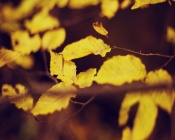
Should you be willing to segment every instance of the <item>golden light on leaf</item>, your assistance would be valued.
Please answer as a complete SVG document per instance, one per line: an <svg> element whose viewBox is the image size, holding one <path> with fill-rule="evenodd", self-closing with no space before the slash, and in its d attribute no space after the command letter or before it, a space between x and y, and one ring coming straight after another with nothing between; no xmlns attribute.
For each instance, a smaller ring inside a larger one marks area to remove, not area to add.
<svg viewBox="0 0 175 140"><path fill-rule="evenodd" d="M142 92L134 92L130 93L128 92L125 96L120 109L119 118L118 123L119 121L119 125L124 125L127 123L128 119L129 112L131 107L138 102L139 104L137 112L135 117L133 129L131 131L131 139L135 140L136 139L147 139L147 138L151 133L155 125L156 120L158 113L158 106L162 109L166 111L170 114L174 103L175 92L173 90L169 89L155 89L157 90L153 90ZM156 71L150 71L147 75L145 81L146 85L154 85L163 83L170 84L172 83L172 79L168 72L162 69L160 69Z"/></svg>
<svg viewBox="0 0 175 140"><path fill-rule="evenodd" d="M30 54L32 52L36 52L40 49L41 45L41 40L39 35L37 34L31 37L30 37L28 32L24 30L19 30L15 32L12 32L11 34L11 38L12 44L14 51L21 52L19 53L26 54Z"/></svg>
<svg viewBox="0 0 175 140"><path fill-rule="evenodd" d="M108 32L103 26L102 22L95 22L94 24L93 22L93 27L95 30L97 32L102 35L106 36L108 33Z"/></svg>
<svg viewBox="0 0 175 140"><path fill-rule="evenodd" d="M57 0L57 5L59 8L63 8L64 7L68 4L69 0Z"/></svg>
<svg viewBox="0 0 175 140"><path fill-rule="evenodd" d="M82 9L88 6L94 5L92 6L94 6L98 4L99 4L100 0L70 0L68 4L69 7L75 9Z"/></svg>
<svg viewBox="0 0 175 140"><path fill-rule="evenodd" d="M164 2L167 0L135 0L135 4L130 8L133 9L140 8L140 7L150 4L155 4Z"/></svg>
<svg viewBox="0 0 175 140"><path fill-rule="evenodd" d="M105 16L110 19L110 18L114 17L116 13L119 8L119 1L117 0L102 0L101 3L101 7L102 15Z"/></svg>
<svg viewBox="0 0 175 140"><path fill-rule="evenodd" d="M60 28L58 29L45 32L43 37L42 40L42 49L47 50L45 49L50 50L51 50L55 49L61 45L64 41L66 37L66 32L64 28Z"/></svg>
<svg viewBox="0 0 175 140"><path fill-rule="evenodd" d="M25 69L31 69L32 68L34 64L34 60L32 56L28 55L22 55L16 59L15 62L15 63Z"/></svg>
<svg viewBox="0 0 175 140"><path fill-rule="evenodd" d="M64 60L63 56L61 54L55 53L51 51L50 52L51 57L50 64L50 71L51 75L58 75L57 78L58 79L59 79L65 82L69 83L73 83L75 81L76 77L76 66L74 62L70 61L68 61Z"/></svg>
<svg viewBox="0 0 175 140"><path fill-rule="evenodd" d="M27 90L26 89L23 85L19 84L16 84L14 89L12 86L8 84L4 84L2 87L2 96L4 97L8 97L11 103L15 104L16 107L20 109L23 109L25 111L31 110L33 107L33 99L31 95L27 94ZM13 99L13 97L16 97L16 99Z"/></svg>
<svg viewBox="0 0 175 140"><path fill-rule="evenodd" d="M130 55L123 56L117 55L119 56L115 56L105 61L98 72L96 78L95 76L95 81L100 84L104 84L106 83L116 85L121 85L125 83L130 83L134 81L141 80L143 80L146 75L146 70L144 65L139 58L135 57L136 56Z"/></svg>
<svg viewBox="0 0 175 140"><path fill-rule="evenodd" d="M84 72L80 72L77 76L77 78L75 82L76 86L77 85L81 88L90 87L91 86L94 79L94 75L96 74L96 68L92 68L88 69L88 70Z"/></svg>
<svg viewBox="0 0 175 140"><path fill-rule="evenodd" d="M41 96L35 106L31 112L34 116L40 115L44 115L55 112L56 111L61 111L62 109L66 109L68 106L70 98L77 96L75 95L77 94L72 93L76 91L76 89L73 85L65 83L60 83L55 85L44 93ZM59 93L61 94L56 94Z"/></svg>
<svg viewBox="0 0 175 140"><path fill-rule="evenodd" d="M167 29L167 31L166 38L169 43L175 44L175 29L169 26Z"/></svg>
<svg viewBox="0 0 175 140"><path fill-rule="evenodd" d="M21 54L20 53L5 49L0 49L0 67L2 67L7 64L13 61L18 58Z"/></svg>
<svg viewBox="0 0 175 140"><path fill-rule="evenodd" d="M47 30L49 30L59 26L60 25L59 20L55 18L50 15L49 16L49 11L47 9L43 9L43 10L35 15L32 19L33 20L26 20L25 23L24 23L27 28L28 29L29 29L32 34L40 32Z"/></svg>
<svg viewBox="0 0 175 140"><path fill-rule="evenodd" d="M91 36L87 36L87 37L78 41L74 42L70 44L65 47L62 53L65 60L70 60L83 57L91 54L97 55L101 55L103 58L106 54L106 53L111 51L111 50L110 46L104 43L103 40L95 38L96 37Z"/></svg>

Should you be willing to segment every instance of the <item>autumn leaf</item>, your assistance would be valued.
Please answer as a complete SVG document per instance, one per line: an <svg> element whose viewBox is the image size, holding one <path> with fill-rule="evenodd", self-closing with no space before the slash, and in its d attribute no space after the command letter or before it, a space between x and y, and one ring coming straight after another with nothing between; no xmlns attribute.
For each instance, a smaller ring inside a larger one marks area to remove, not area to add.
<svg viewBox="0 0 175 140"><path fill-rule="evenodd" d="M75 80L75 84L79 86L81 88L90 87L91 86L94 79L94 75L96 74L96 68L92 68L88 69L88 70L84 72L80 72L77 76L77 79Z"/></svg>
<svg viewBox="0 0 175 140"><path fill-rule="evenodd" d="M75 9L82 9L88 6L94 5L93 6L97 5L100 1L101 0L70 0L68 4L69 7Z"/></svg>
<svg viewBox="0 0 175 140"><path fill-rule="evenodd" d="M29 29L32 34L40 32L47 30L52 29L59 26L60 24L58 20L58 19L55 18L50 15L49 16L49 12L48 10L44 8L41 12L37 13L32 19L33 20L26 20L24 24L25 24L26 28Z"/></svg>
<svg viewBox="0 0 175 140"><path fill-rule="evenodd" d="M111 51L111 50L110 46L104 43L103 40L99 39L96 38L92 36L89 36L85 38L78 41L74 42L70 44L65 47L62 53L64 59L66 60L70 60L83 57L89 55L89 54L100 55L103 57L107 54L106 53Z"/></svg>
<svg viewBox="0 0 175 140"><path fill-rule="evenodd" d="M111 18L114 16L115 16L115 14L119 8L119 1L117 0L102 0L101 3L101 5L102 15L105 16L110 19Z"/></svg>
<svg viewBox="0 0 175 140"><path fill-rule="evenodd" d="M62 109L66 109L68 106L70 98L77 96L75 95L77 94L72 93L76 91L76 89L73 85L65 83L60 83L55 85L44 93L41 96L37 102L35 106L31 112L34 116L40 115L44 115L55 112L56 111L61 111ZM60 94L57 94L58 93Z"/></svg>
<svg viewBox="0 0 175 140"><path fill-rule="evenodd" d="M120 86L121 85L127 82L130 83L137 80L144 80L142 79L146 76L146 72L144 64L142 64L141 60L138 58L132 55L121 56L119 55L117 56L115 56L105 61L98 72L96 78L95 76L95 81L100 84L104 84L106 83Z"/></svg>
<svg viewBox="0 0 175 140"><path fill-rule="evenodd" d="M68 2L71 2L68 0L57 0L57 6L60 8L65 8L63 7L67 6Z"/></svg>
<svg viewBox="0 0 175 140"><path fill-rule="evenodd" d="M169 113L171 113L172 108L174 103L174 99L175 93L170 89L155 89L157 90L153 90L142 92L135 92L130 93L128 92L125 96L120 109L119 116L119 125L125 125L127 122L130 109L134 104L139 103L138 109L134 120L134 125L132 130L131 131L130 139L132 140L139 139L146 139L151 133L155 125L156 120L158 112L158 106L163 109ZM152 71L148 73L145 80L145 84L150 85L163 84L164 83L171 85L172 83L172 79L168 72L162 69L160 69L156 71Z"/></svg>
<svg viewBox="0 0 175 140"><path fill-rule="evenodd" d="M57 78L65 82L69 83L73 83L75 81L76 77L76 66L74 62L70 61L63 60L65 59L63 58L62 54L60 54L50 51L51 58L50 63L50 71L51 75L58 75Z"/></svg>
<svg viewBox="0 0 175 140"><path fill-rule="evenodd" d="M56 49L58 47L64 42L66 36L66 32L64 28L60 28L58 29L45 32L43 37L42 40L42 47L45 51L46 49L51 50Z"/></svg>
<svg viewBox="0 0 175 140"><path fill-rule="evenodd" d="M0 67L2 67L7 64L13 61L18 58L21 54L20 53L5 49L0 49Z"/></svg>
<svg viewBox="0 0 175 140"><path fill-rule="evenodd" d="M131 7L131 9L135 9L149 4L155 4L167 1L165 0L135 0L135 4Z"/></svg>
<svg viewBox="0 0 175 140"><path fill-rule="evenodd" d="M166 38L169 43L175 44L175 29L169 26L167 29L167 31Z"/></svg>
<svg viewBox="0 0 175 140"><path fill-rule="evenodd" d="M19 56L17 59L16 58L14 62L19 66L20 66L25 69L29 69L28 70L32 68L34 65L34 58L30 55L23 55Z"/></svg>
<svg viewBox="0 0 175 140"><path fill-rule="evenodd" d="M11 34L11 38L12 44L14 51L21 52L19 53L26 54L30 54L32 52L36 52L40 49L41 45L41 40L39 35L37 34L33 36L30 37L28 32L24 30L19 30L15 32L12 32Z"/></svg>
<svg viewBox="0 0 175 140"><path fill-rule="evenodd" d="M4 97L8 97L11 103L15 104L16 107L20 109L23 109L25 111L31 110L33 107L33 100L32 96L28 94L26 89L23 85L19 84L16 84L14 89L11 85L7 84L4 84L2 87L2 96ZM15 97L17 99L12 99Z"/></svg>
<svg viewBox="0 0 175 140"><path fill-rule="evenodd" d="M108 33L108 32L103 26L102 22L95 22L94 24L93 22L93 27L95 30L97 32L102 35L106 36Z"/></svg>

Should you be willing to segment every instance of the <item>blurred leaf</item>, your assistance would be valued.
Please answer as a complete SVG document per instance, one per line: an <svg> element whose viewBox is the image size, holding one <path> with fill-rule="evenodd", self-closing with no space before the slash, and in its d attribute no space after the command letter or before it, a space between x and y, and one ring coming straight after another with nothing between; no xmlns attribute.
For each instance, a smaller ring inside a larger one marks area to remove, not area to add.
<svg viewBox="0 0 175 140"><path fill-rule="evenodd" d="M24 23L27 28L28 29L29 29L32 34L40 32L47 30L52 29L59 26L60 25L59 20L55 18L50 15L49 16L49 11L47 9L43 9L42 11L36 14L35 15L32 19L33 20L26 20L25 23Z"/></svg>
<svg viewBox="0 0 175 140"><path fill-rule="evenodd" d="M173 29L173 28L169 26L167 29L167 31L166 38L168 42L173 44L174 46L175 44L175 29Z"/></svg>
<svg viewBox="0 0 175 140"><path fill-rule="evenodd" d="M13 61L19 57L20 55L20 53L5 49L0 49L0 67L2 67L7 64Z"/></svg>
<svg viewBox="0 0 175 140"><path fill-rule="evenodd" d="M15 62L15 63L25 69L31 69L32 68L34 64L34 60L32 56L30 55L22 55L16 59Z"/></svg>
<svg viewBox="0 0 175 140"><path fill-rule="evenodd" d="M143 80L143 79L146 75L146 70L144 64L142 64L141 60L138 58L132 55L128 55L124 56L115 56L105 61L98 72L96 78L95 76L95 81L100 84L104 84L106 83L120 86L121 85L127 82L130 83L137 80Z"/></svg>
<svg viewBox="0 0 175 140"><path fill-rule="evenodd" d="M126 9L128 7L132 4L132 0L123 0L121 4L120 5L121 10L122 9Z"/></svg>
<svg viewBox="0 0 175 140"><path fill-rule="evenodd" d="M119 1L117 0L102 0L101 3L101 5L102 15L105 16L110 19L111 18L115 16L115 14L119 8Z"/></svg>
<svg viewBox="0 0 175 140"><path fill-rule="evenodd" d="M28 32L24 30L19 30L15 32L12 32L11 35L12 45L14 50L23 54L30 54L32 52L36 52L40 49L41 45L41 40L39 35L37 34L31 37L30 37Z"/></svg>
<svg viewBox="0 0 175 140"><path fill-rule="evenodd" d="M33 107L33 99L31 95L27 94L27 90L26 89L23 85L19 84L16 84L14 89L11 85L7 84L4 84L2 87L2 96L4 97L8 96L6 97L9 97L11 103L15 104L16 107L20 109L23 109L25 111L31 110ZM16 99L13 99L13 97L16 97Z"/></svg>
<svg viewBox="0 0 175 140"><path fill-rule="evenodd" d="M124 130L122 132L122 140L131 140L131 129L128 127L124 128Z"/></svg>
<svg viewBox="0 0 175 140"><path fill-rule="evenodd" d="M60 28L55 30L45 32L43 37L42 40L42 47L45 51L45 49L51 50L55 49L61 45L64 41L66 36L66 32L64 28Z"/></svg>
<svg viewBox="0 0 175 140"><path fill-rule="evenodd" d="M97 32L102 35L106 36L108 33L108 32L103 26L102 22L95 22L94 24L93 22L93 27L95 30Z"/></svg>
<svg viewBox="0 0 175 140"><path fill-rule="evenodd" d="M68 0L57 0L57 6L60 8L65 8L63 7L67 6L68 2L71 2Z"/></svg>
<svg viewBox="0 0 175 140"><path fill-rule="evenodd" d="M68 106L70 98L77 96L75 95L77 94L72 93L76 91L76 89L73 85L65 83L60 83L55 85L44 93L42 94L32 111L31 111L34 116L40 115L44 115L55 112L56 111L61 111L62 109L66 109ZM56 94L56 93L60 93L61 94Z"/></svg>
<svg viewBox="0 0 175 140"><path fill-rule="evenodd" d="M135 4L133 5L131 9L134 9L139 8L146 5L151 4L155 4L167 1L165 0L135 0Z"/></svg>
<svg viewBox="0 0 175 140"><path fill-rule="evenodd" d="M92 68L88 69L88 70L84 72L80 72L77 76L77 78L75 82L76 86L77 85L81 88L90 87L91 86L94 79L94 75L96 74L96 68Z"/></svg>
<svg viewBox="0 0 175 140"><path fill-rule="evenodd" d="M125 96L120 109L119 118L119 125L124 125L127 123L128 119L129 112L131 107L138 102L139 104L137 112L135 117L133 129L131 131L131 140L140 139L146 139L151 133L152 132L156 122L156 118L158 114L158 107L156 106L159 106L170 114L174 103L175 92L173 90L169 89L152 90L150 91L130 93L128 92ZM162 69L158 69L160 70L149 72L146 77L145 82L148 85L154 85L163 83L172 84L172 79L168 72Z"/></svg>
<svg viewBox="0 0 175 140"><path fill-rule="evenodd" d="M103 58L106 54L106 53L111 51L111 50L110 46L104 43L103 40L99 39L96 38L92 36L89 36L76 42L74 42L70 44L65 47L62 53L63 54L63 58L66 60L70 60L83 57L86 56L90 54L101 55Z"/></svg>
<svg viewBox="0 0 175 140"><path fill-rule="evenodd" d="M98 4L99 4L100 0L70 0L68 4L69 7L75 9L82 9L89 6L93 5L94 6Z"/></svg>
<svg viewBox="0 0 175 140"><path fill-rule="evenodd" d="M51 75L58 75L57 78L65 82L69 83L73 83L75 81L76 77L76 66L74 62L70 61L68 61L64 60L63 56L61 54L55 53L51 51L50 52L51 57L50 64L50 71Z"/></svg>

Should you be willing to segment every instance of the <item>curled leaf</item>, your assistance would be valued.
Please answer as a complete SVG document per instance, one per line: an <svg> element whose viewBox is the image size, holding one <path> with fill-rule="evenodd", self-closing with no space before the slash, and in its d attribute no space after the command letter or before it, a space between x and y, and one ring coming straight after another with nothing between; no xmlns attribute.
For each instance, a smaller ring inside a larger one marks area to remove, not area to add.
<svg viewBox="0 0 175 140"><path fill-rule="evenodd" d="M99 39L96 38L92 36L89 36L76 42L70 44L65 47L62 53L65 60L70 60L83 57L88 55L90 54L101 55L103 58L106 54L106 53L111 51L111 50L110 46L104 43L103 40Z"/></svg>
<svg viewBox="0 0 175 140"><path fill-rule="evenodd" d="M76 78L75 84L79 86L81 88L83 88L91 86L94 79L94 75L96 74L96 68L92 68L88 69L88 70L84 72L80 72L77 76L77 80Z"/></svg>
<svg viewBox="0 0 175 140"><path fill-rule="evenodd" d="M130 83L137 80L143 80L146 75L146 70L144 64L142 64L141 60L138 58L132 55L127 55L125 56L115 56L110 59L106 60L103 64L98 72L96 78L95 76L95 81L100 84L104 84L106 83L116 85L121 85L127 82Z"/></svg>
<svg viewBox="0 0 175 140"><path fill-rule="evenodd" d="M60 28L55 30L49 31L47 31L44 35L42 39L42 47L45 51L45 49L51 50L55 49L61 45L64 41L66 36L66 32L64 28Z"/></svg>
<svg viewBox="0 0 175 140"><path fill-rule="evenodd" d="M95 22L94 24L93 22L93 27L96 31L97 32L102 35L106 35L105 36L109 33L108 32L103 26L102 22Z"/></svg>
<svg viewBox="0 0 175 140"><path fill-rule="evenodd" d="M39 35L37 34L35 35L30 37L28 32L24 30L19 30L15 32L12 32L11 35L12 45L14 50L23 54L30 54L32 52L36 52L40 49L41 45L41 40Z"/></svg>
<svg viewBox="0 0 175 140"><path fill-rule="evenodd" d="M27 90L26 89L23 85L19 84L16 84L14 89L12 86L8 84L4 84L2 87L2 96L5 97L9 97L11 103L15 104L16 107L20 109L23 109L25 111L31 110L33 107L33 99L31 95L27 94ZM15 97L17 99L12 99Z"/></svg>
<svg viewBox="0 0 175 140"><path fill-rule="evenodd" d="M61 54L55 53L51 51L50 53L51 57L50 64L50 69L51 75L58 75L57 78L65 82L69 83L73 83L75 81L76 77L76 66L74 62L70 61L68 61L64 60L63 56Z"/></svg>
<svg viewBox="0 0 175 140"><path fill-rule="evenodd" d="M34 116L41 115L43 115L55 112L56 111L61 111L62 109L66 109L68 106L70 98L77 96L75 95L77 94L72 93L76 91L76 89L73 85L67 84L62 82L62 83L57 84L55 85L44 93L41 96L35 106L31 112ZM61 94L58 94L59 93Z"/></svg>
<svg viewBox="0 0 175 140"><path fill-rule="evenodd" d="M20 55L20 53L5 49L0 49L0 67L2 67L7 64L13 61L19 57Z"/></svg>

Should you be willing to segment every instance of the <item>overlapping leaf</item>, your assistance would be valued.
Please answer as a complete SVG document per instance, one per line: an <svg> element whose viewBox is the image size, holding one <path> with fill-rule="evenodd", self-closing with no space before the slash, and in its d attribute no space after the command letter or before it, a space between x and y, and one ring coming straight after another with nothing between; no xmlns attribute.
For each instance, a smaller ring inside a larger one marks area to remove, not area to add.
<svg viewBox="0 0 175 140"><path fill-rule="evenodd" d="M20 55L20 53L5 49L0 49L0 67L2 67L7 64L13 61L19 57Z"/></svg>
<svg viewBox="0 0 175 140"><path fill-rule="evenodd" d="M92 36L89 36L76 42L74 42L70 44L65 47L62 53L64 59L66 60L70 60L83 57L88 55L90 54L101 55L103 58L106 54L106 53L111 51L111 50L110 46L104 43L103 40L99 39L96 38Z"/></svg>
<svg viewBox="0 0 175 140"><path fill-rule="evenodd" d="M121 85L127 82L130 83L137 80L144 80L142 79L146 76L146 72L144 64L142 64L141 60L138 58L132 55L127 55L125 56L115 56L108 60L104 62L97 74L96 78L95 76L95 81L100 84L104 84L106 83L116 85Z"/></svg>
<svg viewBox="0 0 175 140"><path fill-rule="evenodd" d="M172 107L174 103L174 93L175 92L170 89L166 89L162 90L158 90L153 90L145 92L141 92L129 93L126 94L124 99L122 103L119 115L119 125L124 125L127 123L129 111L132 106L138 102L139 106L135 117L133 129L131 131L130 138L131 140L140 139L146 139L151 133L155 125L156 119L158 113L158 109L157 106L161 107L163 109L169 113L171 113ZM148 85L163 84L167 84L171 85L172 83L172 79L170 75L169 75L167 71L161 69L153 72L149 72L144 82Z"/></svg>
<svg viewBox="0 0 175 140"><path fill-rule="evenodd" d="M76 91L76 88L70 84L64 83L63 82L55 85L44 93L42 95L37 102L35 106L31 112L34 116L41 115L43 115L55 112L56 111L61 111L63 109L67 108L69 103L70 98L77 96L75 95L77 94L72 93Z"/></svg>
<svg viewBox="0 0 175 140"><path fill-rule="evenodd" d="M96 74L96 68L92 68L88 69L88 70L84 72L80 72L77 76L77 80L76 78L75 84L79 86L81 88L83 88L91 86L94 79L94 75Z"/></svg>
<svg viewBox="0 0 175 140"><path fill-rule="evenodd" d="M19 30L15 32L13 32L11 33L11 37L13 48L14 50L23 54L30 54L32 52L36 52L40 49L41 45L41 40L39 35L37 34L33 36L29 36L29 33L27 31L23 30Z"/></svg>
<svg viewBox="0 0 175 140"><path fill-rule="evenodd" d="M47 31L44 35L42 39L42 47L45 51L45 49L51 50L55 49L61 45L64 41L66 36L66 32L64 28L60 28L55 30L49 31Z"/></svg>
<svg viewBox="0 0 175 140"><path fill-rule="evenodd" d="M28 55L23 55L19 56L16 60L15 58L15 63L25 69L31 69L34 65L34 58L32 56Z"/></svg>
<svg viewBox="0 0 175 140"><path fill-rule="evenodd" d="M73 83L75 81L76 77L76 66L74 62L70 61L63 60L65 59L63 58L62 54L55 53L51 51L50 53L51 57L50 64L50 71L51 75L58 75L57 78L65 82L69 83Z"/></svg>
<svg viewBox="0 0 175 140"><path fill-rule="evenodd" d="M135 3L132 7L132 9L135 9L149 4L155 4L164 2L167 0L135 0Z"/></svg>
<svg viewBox="0 0 175 140"><path fill-rule="evenodd" d="M16 107L20 109L23 109L25 111L31 110L33 107L33 100L32 96L28 94L26 89L23 85L19 84L16 84L14 89L11 85L7 84L4 84L2 87L2 96L5 97L9 97L11 103L15 104Z"/></svg>

